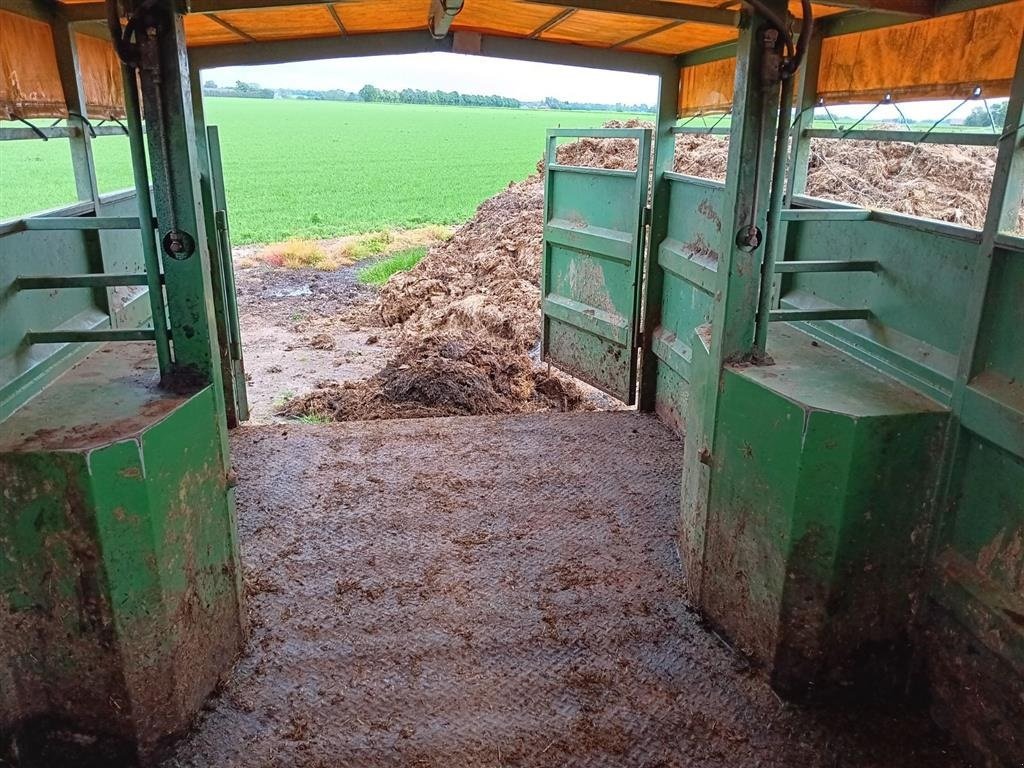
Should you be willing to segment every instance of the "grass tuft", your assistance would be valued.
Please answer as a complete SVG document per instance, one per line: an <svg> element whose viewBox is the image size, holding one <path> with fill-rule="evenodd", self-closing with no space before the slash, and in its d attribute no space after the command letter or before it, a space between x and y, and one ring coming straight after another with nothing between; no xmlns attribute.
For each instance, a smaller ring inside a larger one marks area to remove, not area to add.
<svg viewBox="0 0 1024 768"><path fill-rule="evenodd" d="M355 240L344 247L344 255L355 262L361 260L384 253L392 242L392 234L387 231L377 231L360 236Z"/></svg>
<svg viewBox="0 0 1024 768"><path fill-rule="evenodd" d="M399 251L388 257L360 269L357 275L359 282L371 285L382 285L393 275L399 272L407 271L417 265L426 254L426 247L420 246Z"/></svg>
<svg viewBox="0 0 1024 768"><path fill-rule="evenodd" d="M293 239L268 246L259 254L261 259L272 266L292 269L311 268L322 268L328 263L328 257L316 242L306 240Z"/></svg>

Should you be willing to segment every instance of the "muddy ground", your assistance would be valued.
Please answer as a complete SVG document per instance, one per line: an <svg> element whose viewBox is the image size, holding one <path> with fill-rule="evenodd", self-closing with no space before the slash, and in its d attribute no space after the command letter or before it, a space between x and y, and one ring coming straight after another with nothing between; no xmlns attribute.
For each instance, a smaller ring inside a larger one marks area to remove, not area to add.
<svg viewBox="0 0 1024 768"><path fill-rule="evenodd" d="M682 442L654 417L621 412L351 422L342 424L245 426L233 433L232 452L238 483L238 514L251 628L250 647L164 768L293 768L433 766L441 768L612 766L643 768L951 768L964 765L923 714L905 708L807 709L781 703L744 659L709 632L687 606L676 543Z"/></svg>
<svg viewBox="0 0 1024 768"><path fill-rule="evenodd" d="M279 420L274 412L288 400L312 389L325 380L359 380L370 376L385 366L395 334L393 330L380 327L365 328L365 307L376 297L377 289L363 285L356 280L357 266L342 267L335 271L276 268L256 263L236 267L236 281L252 424L261 424ZM238 248L235 259L247 252Z"/></svg>
<svg viewBox="0 0 1024 768"><path fill-rule="evenodd" d="M240 248L236 250L236 283L251 415L249 423L254 425L293 420L296 414L278 414L291 401L315 390L360 382L378 374L402 349L402 328L384 325L377 310L378 288L359 283L357 273L368 261L331 270L274 268L251 258L254 248ZM583 399L575 408L614 410L624 408L621 402L587 385L551 371L557 381L579 389ZM539 345L524 353L541 372L549 369L539 366ZM363 418L379 418L368 409ZM537 408L551 407L551 403L539 402Z"/></svg>

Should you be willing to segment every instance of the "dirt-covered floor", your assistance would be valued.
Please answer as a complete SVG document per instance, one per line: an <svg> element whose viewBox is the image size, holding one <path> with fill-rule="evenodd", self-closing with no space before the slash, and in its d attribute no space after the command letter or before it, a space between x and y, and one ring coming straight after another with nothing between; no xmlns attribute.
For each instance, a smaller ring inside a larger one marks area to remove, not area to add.
<svg viewBox="0 0 1024 768"><path fill-rule="evenodd" d="M241 427L233 436L240 535L252 627L248 650L166 767L249 768L563 766L851 768L945 768L962 765L924 716L898 709L862 711L805 710L780 702L741 658L735 655L686 608L676 539L682 443L655 418L628 412L592 412Z"/></svg>

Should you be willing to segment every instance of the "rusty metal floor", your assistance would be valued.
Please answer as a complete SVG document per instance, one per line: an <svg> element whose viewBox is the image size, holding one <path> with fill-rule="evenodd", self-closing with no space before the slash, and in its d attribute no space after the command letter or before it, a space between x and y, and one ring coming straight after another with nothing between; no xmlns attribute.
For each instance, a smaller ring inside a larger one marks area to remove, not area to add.
<svg viewBox="0 0 1024 768"><path fill-rule="evenodd" d="M892 767L961 765L922 716L902 713L808 710L783 705L747 666L701 625L685 606L675 537L682 443L654 418L621 412L242 428L233 438L242 547L253 628L249 651L167 765L227 768L370 766L565 766Z"/></svg>

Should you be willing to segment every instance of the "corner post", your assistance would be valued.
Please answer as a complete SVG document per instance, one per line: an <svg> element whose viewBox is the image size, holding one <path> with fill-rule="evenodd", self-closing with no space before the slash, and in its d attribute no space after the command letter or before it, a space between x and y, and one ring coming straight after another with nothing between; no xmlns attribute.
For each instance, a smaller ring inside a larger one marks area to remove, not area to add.
<svg viewBox="0 0 1024 768"><path fill-rule="evenodd" d="M51 25L59 74L68 112L69 140L74 175L78 200L91 201L98 206L99 194L89 128L86 101L80 73L77 45L71 23L61 16L56 16Z"/></svg>
<svg viewBox="0 0 1024 768"><path fill-rule="evenodd" d="M675 137L672 131L677 121L680 74L679 67L673 64L660 72L656 130L654 139L653 190L644 278L639 405L641 411L654 411L657 385L656 364L652 350L653 334L660 321L663 285L663 272L658 263L658 248L665 237L668 227L670 184L664 173L672 170L674 161Z"/></svg>
<svg viewBox="0 0 1024 768"><path fill-rule="evenodd" d="M780 84L761 75L766 56L766 34L770 27L766 18L755 12L745 17L739 34L729 149L716 280L711 326L697 335L704 349L694 351L695 369L686 418L687 438L685 442L681 549L686 566L690 598L698 607L702 604L710 487L715 454L715 434L719 411L720 384L726 364L748 359L753 351L762 259L777 123L779 115ZM769 0L770 9L785 19L789 14L783 0ZM756 230L762 233L760 240L752 236Z"/></svg>
<svg viewBox="0 0 1024 768"><path fill-rule="evenodd" d="M223 417L224 411L210 264L211 259L200 180L202 165L199 156L183 24L173 0L161 0L145 21L140 48L141 60L139 68L154 193L155 209L163 255L169 322L174 354L174 375L195 384L213 384L219 400L219 412Z"/></svg>

